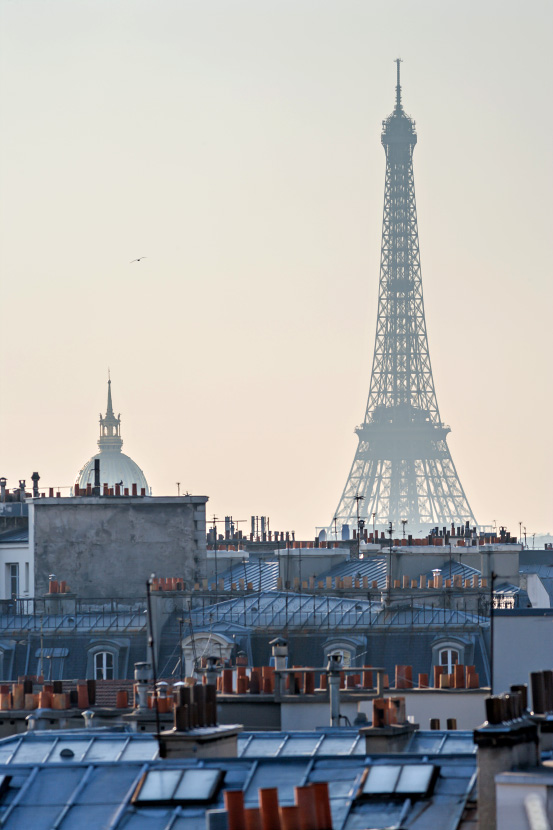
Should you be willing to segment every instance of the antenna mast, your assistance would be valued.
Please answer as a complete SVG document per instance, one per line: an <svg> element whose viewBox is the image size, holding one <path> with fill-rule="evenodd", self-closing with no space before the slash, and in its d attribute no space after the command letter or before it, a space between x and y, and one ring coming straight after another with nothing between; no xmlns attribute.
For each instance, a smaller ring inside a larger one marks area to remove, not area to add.
<svg viewBox="0 0 553 830"><path fill-rule="evenodd" d="M397 72L396 95L396 111L401 111L402 107L401 100L400 72L400 65L403 59L397 58L395 60L397 67Z"/></svg>

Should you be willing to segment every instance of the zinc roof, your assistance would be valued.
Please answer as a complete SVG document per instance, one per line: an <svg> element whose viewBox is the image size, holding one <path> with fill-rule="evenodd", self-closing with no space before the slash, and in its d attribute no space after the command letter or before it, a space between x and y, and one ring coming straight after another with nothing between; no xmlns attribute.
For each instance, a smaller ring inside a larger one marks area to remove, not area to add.
<svg viewBox="0 0 553 830"><path fill-rule="evenodd" d="M310 594L271 591L252 594L195 609L190 613L195 627L223 623L232 623L251 628L283 629L296 627L305 628L363 629L372 626L384 627L393 626L414 626L474 625L480 622L478 616L454 609L437 608L430 605L414 605L383 607L380 602Z"/></svg>
<svg viewBox="0 0 553 830"><path fill-rule="evenodd" d="M32 736L0 741L0 750L17 741L31 750L29 761L0 761L0 775L6 775L6 789L0 797L0 821L5 830L17 830L31 827L35 830L83 830L103 828L119 830L206 830L206 809L222 809L224 789L243 789L246 807L258 806L258 788L277 787L281 805L294 803L294 786L328 780L333 827L340 830L399 827L406 828L456 830L467 800L475 787L476 767L474 755L462 751L452 754L430 752L366 756L362 754L298 755L275 757L254 757L159 760L152 757L157 743L151 738L121 734L89 738L85 731L65 734L61 741L65 749L73 748L74 756L67 758L61 755L60 744L55 739ZM187 769L219 769L224 775L222 787L208 805L189 803L146 806L130 802L143 775L152 769L161 772ZM399 765L435 765L437 777L432 794L419 800L402 797L358 798L360 785L367 768ZM119 751L136 751L136 757L105 758L111 741ZM33 759L38 746L51 756L39 761ZM433 740L443 741L444 735L439 733Z"/></svg>

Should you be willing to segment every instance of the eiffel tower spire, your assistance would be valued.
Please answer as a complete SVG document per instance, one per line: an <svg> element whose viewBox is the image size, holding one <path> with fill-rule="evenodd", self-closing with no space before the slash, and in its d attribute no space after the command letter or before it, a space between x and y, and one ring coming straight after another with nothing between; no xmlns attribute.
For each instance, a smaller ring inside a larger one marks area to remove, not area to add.
<svg viewBox="0 0 553 830"><path fill-rule="evenodd" d="M404 519L415 534L427 526L476 522L461 484L446 441L450 428L441 421L431 368L424 309L412 156L417 140L414 121L404 112L401 98L400 62L397 58L396 104L392 114L384 121L381 139L386 155L386 167L377 325L369 395L364 420L356 430L359 442L349 476L329 531L342 524L356 525L358 507L360 517L370 524L375 516L378 525L391 523L396 529Z"/></svg>

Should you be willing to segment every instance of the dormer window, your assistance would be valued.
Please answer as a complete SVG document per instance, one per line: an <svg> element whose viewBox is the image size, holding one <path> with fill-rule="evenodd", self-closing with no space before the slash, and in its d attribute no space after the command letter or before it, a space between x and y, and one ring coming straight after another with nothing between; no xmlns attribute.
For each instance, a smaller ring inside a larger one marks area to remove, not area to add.
<svg viewBox="0 0 553 830"><path fill-rule="evenodd" d="M99 680L109 680L114 679L114 654L110 651L100 651L95 653L94 658L94 679Z"/></svg>
<svg viewBox="0 0 553 830"><path fill-rule="evenodd" d="M453 667L460 662L459 657L460 659L459 650L452 648L444 648L439 650L439 665L444 666L444 672L451 675L453 672Z"/></svg>

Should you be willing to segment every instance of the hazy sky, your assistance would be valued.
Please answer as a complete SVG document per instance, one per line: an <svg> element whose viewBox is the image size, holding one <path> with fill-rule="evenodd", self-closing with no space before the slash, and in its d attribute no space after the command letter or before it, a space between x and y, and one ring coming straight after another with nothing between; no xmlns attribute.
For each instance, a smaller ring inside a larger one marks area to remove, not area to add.
<svg viewBox="0 0 553 830"><path fill-rule="evenodd" d="M124 449L141 465L156 495L176 494L176 486L209 496L208 514L269 514L273 529L291 529L308 538L332 517L352 462L368 393L375 329L385 157L380 142L381 122L394 108L395 58L401 55L404 107L416 121L415 179L429 343L441 415L452 428L448 444L478 521L528 527L528 533L553 530L552 350L552 93L550 47L553 18L551 1L332 0L0 0L0 192L1 340L0 471L12 486L38 469L43 486L68 486L97 445L99 410L105 409L107 368L111 367L115 412L121 412Z"/></svg>

